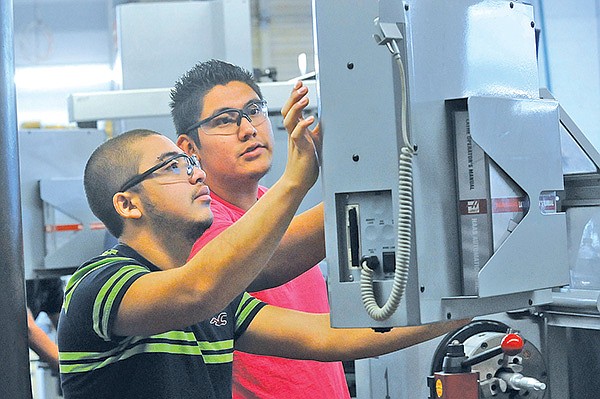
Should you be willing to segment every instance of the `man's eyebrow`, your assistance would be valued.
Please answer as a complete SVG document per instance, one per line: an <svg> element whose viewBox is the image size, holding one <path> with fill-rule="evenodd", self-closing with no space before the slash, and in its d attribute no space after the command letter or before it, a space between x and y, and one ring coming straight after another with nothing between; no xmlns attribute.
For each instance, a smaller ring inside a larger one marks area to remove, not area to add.
<svg viewBox="0 0 600 399"><path fill-rule="evenodd" d="M244 108L254 103L258 103L262 101L260 98L255 98L251 99L247 102L246 103L244 106Z"/></svg>
<svg viewBox="0 0 600 399"><path fill-rule="evenodd" d="M235 110L239 108L230 107L226 106L213 111L209 117L216 115L224 111L233 110ZM245 108L254 103L258 103L262 101L260 98L252 98L245 103L242 108Z"/></svg>
<svg viewBox="0 0 600 399"><path fill-rule="evenodd" d="M158 161L162 161L178 154L180 154L180 152L174 151L171 151L167 152L160 154L157 158Z"/></svg>

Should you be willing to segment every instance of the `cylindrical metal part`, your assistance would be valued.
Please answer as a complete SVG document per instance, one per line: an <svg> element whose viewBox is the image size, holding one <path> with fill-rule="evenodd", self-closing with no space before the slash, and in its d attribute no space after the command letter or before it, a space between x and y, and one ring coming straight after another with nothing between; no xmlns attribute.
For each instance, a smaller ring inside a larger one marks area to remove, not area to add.
<svg viewBox="0 0 600 399"><path fill-rule="evenodd" d="M550 305L550 309L563 308L573 309L587 312L600 313L600 296L596 290L580 290L570 289L552 293L553 301Z"/></svg>
<svg viewBox="0 0 600 399"><path fill-rule="evenodd" d="M13 0L1 0L0 5L0 151L0 180L2 187L0 194L0 246L2 250L2 262L0 266L0 344L2 350L2 361L0 361L0 397L5 398L23 399L32 397L29 366L27 325L25 297L22 230L20 199L20 188L15 86L14 79Z"/></svg>
<svg viewBox="0 0 600 399"><path fill-rule="evenodd" d="M517 373L510 373L502 372L498 374L498 377L504 380L510 388L517 390L534 391L542 391L546 389L546 384L537 380L537 379L530 377L526 377L521 374Z"/></svg>

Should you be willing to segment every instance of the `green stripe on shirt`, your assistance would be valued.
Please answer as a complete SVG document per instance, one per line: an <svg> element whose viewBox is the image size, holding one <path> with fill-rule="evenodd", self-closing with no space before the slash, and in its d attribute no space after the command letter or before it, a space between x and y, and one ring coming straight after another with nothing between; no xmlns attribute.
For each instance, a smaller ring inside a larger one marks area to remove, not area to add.
<svg viewBox="0 0 600 399"><path fill-rule="evenodd" d="M248 316L253 310L257 306L261 304L261 302L247 293L245 293L236 311L236 331L243 324Z"/></svg>
<svg viewBox="0 0 600 399"><path fill-rule="evenodd" d="M147 269L141 266L135 265L124 266L116 273L103 285L95 299L93 311L93 324L95 333L101 338L106 341L110 340L110 333L108 325L110 318L110 313L115 299L123 286L133 277L141 273L148 273Z"/></svg>
<svg viewBox="0 0 600 399"><path fill-rule="evenodd" d="M219 364L233 362L233 340L229 340L210 342L204 341L198 342L192 332L176 331L172 331L149 337L131 337L134 339L124 341L119 347L107 352L60 352L60 373L76 373L93 371L143 353L159 353L202 356L206 364ZM174 342L161 342L166 339ZM224 352L226 353L211 353L209 352Z"/></svg>

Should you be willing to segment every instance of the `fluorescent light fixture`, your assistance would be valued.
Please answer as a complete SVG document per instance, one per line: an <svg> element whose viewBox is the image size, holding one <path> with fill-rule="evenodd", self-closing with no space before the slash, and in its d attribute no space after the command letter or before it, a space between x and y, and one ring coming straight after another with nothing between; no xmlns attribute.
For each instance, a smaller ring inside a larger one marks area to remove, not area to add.
<svg viewBox="0 0 600 399"><path fill-rule="evenodd" d="M14 80L17 90L38 91L79 89L108 84L114 80L114 75L113 71L108 64L81 64L79 65L47 66L24 67L16 68Z"/></svg>

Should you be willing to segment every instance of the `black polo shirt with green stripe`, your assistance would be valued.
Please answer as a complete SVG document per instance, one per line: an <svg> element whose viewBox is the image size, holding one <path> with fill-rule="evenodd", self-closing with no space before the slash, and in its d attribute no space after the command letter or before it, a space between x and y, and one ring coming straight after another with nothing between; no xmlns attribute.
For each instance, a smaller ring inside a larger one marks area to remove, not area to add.
<svg viewBox="0 0 600 399"><path fill-rule="evenodd" d="M137 278L159 269L132 249L123 245L117 246L81 266L72 277L65 290L65 299L59 323L58 335L61 381L65 398L146 398L191 398L230 399L234 342L246 329L256 314L265 304L245 293L239 296L225 309L209 319L189 327L150 336L135 336L123 337L111 335L111 330L121 301L126 291Z"/></svg>

